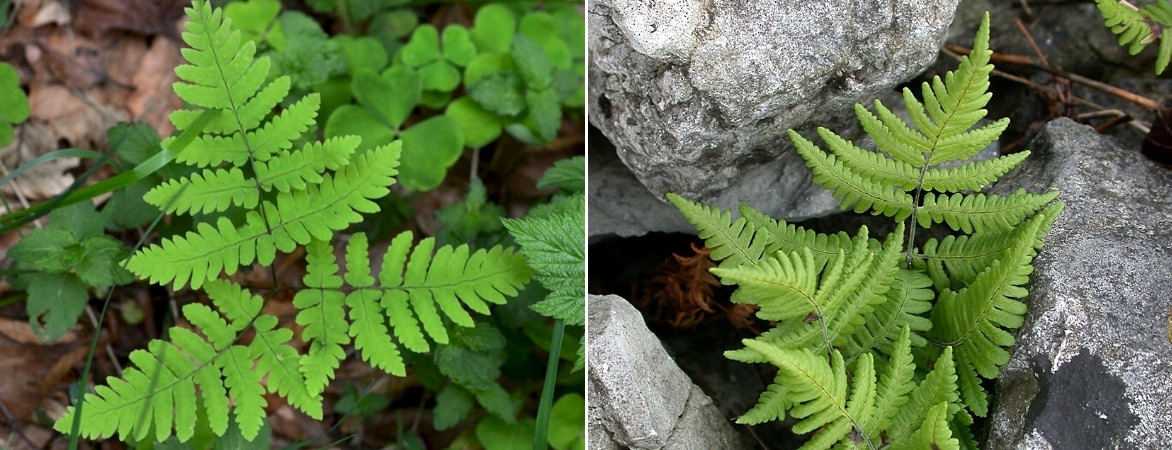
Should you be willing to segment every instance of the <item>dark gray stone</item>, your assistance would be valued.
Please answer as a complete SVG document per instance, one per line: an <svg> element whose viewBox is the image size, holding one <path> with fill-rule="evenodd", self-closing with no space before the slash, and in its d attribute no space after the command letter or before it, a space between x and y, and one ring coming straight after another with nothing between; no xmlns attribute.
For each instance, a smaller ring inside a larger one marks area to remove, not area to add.
<svg viewBox="0 0 1172 450"><path fill-rule="evenodd" d="M780 0L602 0L589 3L589 22L591 122L614 143L623 162L656 199L671 191L691 199L729 209L746 202L769 214L795 221L836 211L838 205L825 190L811 184L809 171L793 151L784 132L790 128L809 131L814 124L838 130L853 122L852 107L921 72L935 59L958 0L933 1L903 0L863 3L841 0L784 1Z"/></svg>
<svg viewBox="0 0 1172 450"><path fill-rule="evenodd" d="M676 365L655 336L647 329L640 312L619 296L592 296L588 298L588 337L589 427L588 436L590 448L685 449L728 449L751 448L714 406L711 401Z"/></svg>
<svg viewBox="0 0 1172 450"><path fill-rule="evenodd" d="M1033 192L1058 189L1067 208L1057 220L1034 264L1029 307L1013 356L998 378L987 449L1053 449L1166 448L1172 440L1172 346L1167 337L1168 317L1172 303L1172 188L1172 173L1143 158L1136 149L1119 148L1114 141L1066 118L1049 122L1030 146L1034 154L996 185L992 192L1005 194L1022 186Z"/></svg>

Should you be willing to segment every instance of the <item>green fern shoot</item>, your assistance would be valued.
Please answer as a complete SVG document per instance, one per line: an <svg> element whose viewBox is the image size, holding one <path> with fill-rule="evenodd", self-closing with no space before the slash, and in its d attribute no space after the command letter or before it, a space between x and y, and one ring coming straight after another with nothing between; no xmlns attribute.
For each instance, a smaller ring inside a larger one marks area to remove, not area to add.
<svg viewBox="0 0 1172 450"><path fill-rule="evenodd" d="M1052 223L1063 208L1056 192L1036 194L1020 190L1006 197L979 192L1027 158L1028 150L976 163L967 161L998 138L1008 125L1007 118L977 127L986 114L991 57L987 13L977 33L971 54L963 58L957 70L923 84L920 101L909 88L902 93L911 121L907 123L877 100L872 111L856 104L856 116L879 150L866 150L822 127L817 131L827 150L791 130L790 138L819 183L839 198L843 209L892 217L896 229L881 240L870 237L865 226L854 237L844 233L825 235L777 220L744 206L740 217L669 194L668 198L696 227L719 266L711 270L725 285L737 285L731 301L757 306L757 316L777 325L726 356L747 363L769 362L780 369L775 380L738 422L752 424L792 417L796 434L814 433L804 448L976 448L967 424L988 413L988 399L981 380L996 378L1015 341L1013 332L1023 324L1031 263ZM948 237L917 240L917 229L933 227L950 228Z"/></svg>
<svg viewBox="0 0 1172 450"><path fill-rule="evenodd" d="M1160 41L1155 69L1157 75L1162 74L1172 59L1172 29L1172 3L1167 0L1159 0L1142 8L1138 8L1130 3L1118 0L1095 0L1107 27L1119 37L1119 45L1127 47L1130 54L1135 55L1148 45L1158 40Z"/></svg>
<svg viewBox="0 0 1172 450"><path fill-rule="evenodd" d="M403 352L427 352L433 343L447 344L451 327L474 327L473 313L490 315L489 304L500 304L523 287L532 274L521 255L500 247L471 251L467 246L435 248L434 238L416 240L409 231L394 237L373 274L366 235L354 234L345 246L345 273L340 273L332 242L336 234L380 209L374 201L388 194L398 170L401 142L356 153L360 138L345 136L317 142L313 130L320 101L316 93L284 104L291 85L286 75L267 82L271 63L267 57L255 58L256 46L234 29L219 9L199 0L187 11L184 56L189 64L178 67L175 92L194 109L173 112L170 120L183 131L208 109L220 113L176 160L190 166L191 175L161 183L144 197L165 212L192 216L195 230L167 238L134 254L125 265L135 276L174 288L202 289L211 304L193 303L183 307L184 324L170 329L165 340L155 340L129 356L134 365L97 388L56 422L57 430L68 433L78 419L82 436L99 440L116 434L125 441L164 440L173 435L186 442L202 430L223 436L232 420L246 439L257 437L265 416L266 394L275 394L311 417L323 418L322 394L351 344L369 364L392 375L407 375ZM304 247L309 268L293 301L300 340L308 344L306 351L295 345L293 325L263 312L264 299L228 277L255 264L271 266L278 251L288 253Z"/></svg>

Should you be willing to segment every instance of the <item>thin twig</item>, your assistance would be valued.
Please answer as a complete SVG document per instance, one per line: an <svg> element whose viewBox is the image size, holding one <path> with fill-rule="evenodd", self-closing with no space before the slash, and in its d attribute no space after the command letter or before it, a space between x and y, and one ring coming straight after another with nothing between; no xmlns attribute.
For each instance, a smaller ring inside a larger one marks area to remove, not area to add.
<svg viewBox="0 0 1172 450"><path fill-rule="evenodd" d="M35 449L39 447L28 437L24 433L19 423L15 417L13 417L5 405L3 401L0 401L0 413L4 416L6 421L15 433L30 446L30 449Z"/></svg>
<svg viewBox="0 0 1172 450"><path fill-rule="evenodd" d="M1023 65L1050 73L1107 93L1140 106L1154 112L1158 110L1158 102L1149 98L1128 91L1060 69L1045 67L1032 58L1026 56L1001 54L995 52L993 56L997 60L1014 64ZM966 55L971 52L971 48L947 43L945 50L961 55Z"/></svg>
<svg viewBox="0 0 1172 450"><path fill-rule="evenodd" d="M122 375L123 369L113 349L111 344L107 343L105 347L106 352L117 372L120 377ZM86 314L95 328L95 333L101 333L102 329L98 329L99 325L98 319L96 314L88 304L85 309Z"/></svg>

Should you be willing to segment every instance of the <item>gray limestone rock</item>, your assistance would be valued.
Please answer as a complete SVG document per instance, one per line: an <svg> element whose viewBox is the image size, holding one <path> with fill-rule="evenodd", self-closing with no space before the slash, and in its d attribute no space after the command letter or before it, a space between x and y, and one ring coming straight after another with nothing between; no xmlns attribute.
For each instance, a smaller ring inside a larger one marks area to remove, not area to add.
<svg viewBox="0 0 1172 450"><path fill-rule="evenodd" d="M869 99L920 72L935 59L958 0L933 1L899 0L888 2L749 0L601 0L589 3L589 23L591 122L616 145L621 160L656 198L673 191L691 199L727 208L746 202L773 216L796 220L837 211L837 203L822 188L811 184L809 172L791 148L785 131L819 125L838 130L853 122L852 105Z"/></svg>
<svg viewBox="0 0 1172 450"><path fill-rule="evenodd" d="M1029 309L1011 360L997 380L988 449L1053 449L1166 448L1172 440L1172 344L1168 340L1168 317L1172 303L1172 178L1172 173L1144 159L1137 150L1120 148L1111 140L1065 118L1049 122L1029 147L1035 153L998 183L992 192L1005 194L1023 186L1034 193L1057 188L1067 208L1056 222L1034 264Z"/></svg>
<svg viewBox="0 0 1172 450"><path fill-rule="evenodd" d="M640 313L623 298L612 296L589 296L588 332L589 432L589 448L686 449L728 449L751 448L719 412L708 397L679 369L655 336L647 329Z"/></svg>

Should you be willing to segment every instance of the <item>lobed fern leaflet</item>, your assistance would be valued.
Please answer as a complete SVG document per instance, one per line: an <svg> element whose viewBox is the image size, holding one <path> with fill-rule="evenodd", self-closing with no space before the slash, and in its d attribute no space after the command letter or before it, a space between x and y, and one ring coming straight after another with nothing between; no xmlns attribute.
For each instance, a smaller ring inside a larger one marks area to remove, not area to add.
<svg viewBox="0 0 1172 450"><path fill-rule="evenodd" d="M1115 34L1119 36L1119 45L1127 47L1130 54L1138 54L1145 47L1158 39L1160 43L1155 68L1156 75L1162 74L1172 59L1172 21L1172 4L1166 0L1159 0L1140 9L1119 0L1096 0L1097 7L1104 19L1104 24Z"/></svg>

